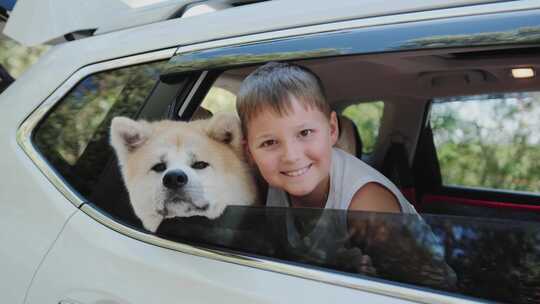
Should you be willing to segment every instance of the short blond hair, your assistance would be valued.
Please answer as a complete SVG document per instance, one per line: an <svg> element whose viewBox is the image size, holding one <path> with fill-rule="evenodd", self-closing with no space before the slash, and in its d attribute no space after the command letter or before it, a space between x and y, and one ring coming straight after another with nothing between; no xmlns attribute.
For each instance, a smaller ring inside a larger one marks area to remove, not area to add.
<svg viewBox="0 0 540 304"><path fill-rule="evenodd" d="M292 109L291 97L294 97L308 107L316 108L329 117L331 112L330 106L327 102L323 85L319 77L309 69L294 64L277 62L270 62L259 67L248 76L241 84L236 103L236 109L241 121L244 134L246 134L246 127L250 120L261 112L269 108L279 115L285 115Z"/></svg>

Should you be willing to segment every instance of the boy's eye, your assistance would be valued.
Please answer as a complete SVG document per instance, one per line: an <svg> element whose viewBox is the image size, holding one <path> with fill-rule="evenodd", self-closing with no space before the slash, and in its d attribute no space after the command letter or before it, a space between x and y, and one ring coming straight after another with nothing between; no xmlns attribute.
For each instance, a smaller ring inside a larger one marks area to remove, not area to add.
<svg viewBox="0 0 540 304"><path fill-rule="evenodd" d="M165 163L163 162L159 163L158 163L154 165L151 169L152 170L159 173L165 171L167 167Z"/></svg>
<svg viewBox="0 0 540 304"><path fill-rule="evenodd" d="M311 129L303 129L305 130L301 130L299 134L302 137L306 137L312 134L313 132L313 130Z"/></svg>
<svg viewBox="0 0 540 304"><path fill-rule="evenodd" d="M260 147L264 148L265 147L269 147L277 143L276 142L275 140L267 140L263 142L260 145Z"/></svg>
<svg viewBox="0 0 540 304"><path fill-rule="evenodd" d="M209 163L202 161L198 161L194 163L191 166L193 169L200 170L205 168L209 166Z"/></svg>

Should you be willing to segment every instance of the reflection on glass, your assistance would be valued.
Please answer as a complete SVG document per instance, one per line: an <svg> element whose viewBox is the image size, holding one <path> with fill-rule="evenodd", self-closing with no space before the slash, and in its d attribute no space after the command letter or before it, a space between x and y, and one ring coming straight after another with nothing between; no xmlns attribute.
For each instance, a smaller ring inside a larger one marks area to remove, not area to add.
<svg viewBox="0 0 540 304"><path fill-rule="evenodd" d="M147 98L158 81L159 74L166 62L160 61L105 71L90 75L82 80L61 100L36 129L33 136L33 140L38 150L83 196L89 195L93 190L95 185L100 182L102 171L106 167L112 153L108 143L109 128L112 118L116 116L136 117L138 112L144 104Z"/></svg>
<svg viewBox="0 0 540 304"><path fill-rule="evenodd" d="M425 288L509 303L540 303L540 224L515 221L479 219L467 217L424 215L420 218L416 215L340 211L342 210L235 207L229 207L223 216L213 221L198 217L169 220L163 223L158 232L160 236L179 241L209 246L222 246L238 252L271 257L290 262L307 264L357 275L409 284Z"/></svg>

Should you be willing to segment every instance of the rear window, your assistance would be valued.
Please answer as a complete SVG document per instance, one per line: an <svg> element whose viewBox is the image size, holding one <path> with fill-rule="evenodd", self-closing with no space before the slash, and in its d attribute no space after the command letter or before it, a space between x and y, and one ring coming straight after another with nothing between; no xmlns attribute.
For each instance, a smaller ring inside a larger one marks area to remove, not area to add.
<svg viewBox="0 0 540 304"><path fill-rule="evenodd" d="M110 122L114 116L122 116L135 117L156 84L163 64L159 62L106 71L91 75L79 82L41 123L34 133L34 141L37 147L48 161L83 195L89 195L94 184L98 182L102 170L112 154L108 144L108 137Z"/></svg>
<svg viewBox="0 0 540 304"><path fill-rule="evenodd" d="M518 93L492 94L434 99L430 119L442 177L443 184L448 185L532 192L540 193L540 132L540 92L522 92Z"/></svg>
<svg viewBox="0 0 540 304"><path fill-rule="evenodd" d="M342 115L352 120L356 127L362 142L362 154L369 154L373 152L378 136L384 109L384 101L373 101L371 102L365 102L348 106L342 111Z"/></svg>

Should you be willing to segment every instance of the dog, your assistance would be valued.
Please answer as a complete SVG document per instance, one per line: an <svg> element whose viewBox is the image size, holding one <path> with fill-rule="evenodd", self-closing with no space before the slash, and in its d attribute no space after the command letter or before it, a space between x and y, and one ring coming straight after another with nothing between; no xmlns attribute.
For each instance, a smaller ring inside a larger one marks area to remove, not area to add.
<svg viewBox="0 0 540 304"><path fill-rule="evenodd" d="M258 202L256 181L251 167L248 163L242 145L243 137L239 119L234 114L220 113L208 119L186 122L165 120L156 122L137 121L124 117L113 117L110 130L110 142L116 154L124 182L128 191L131 204L136 215L141 221L146 230L156 232L161 222L166 218L181 217L202 216L212 219L219 217L228 205L254 205Z"/></svg>

